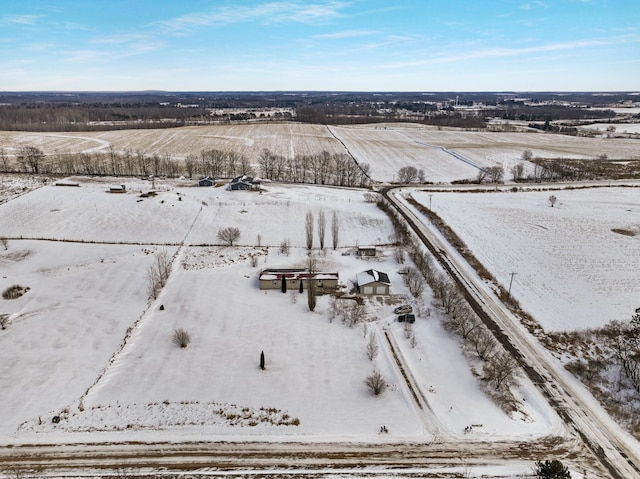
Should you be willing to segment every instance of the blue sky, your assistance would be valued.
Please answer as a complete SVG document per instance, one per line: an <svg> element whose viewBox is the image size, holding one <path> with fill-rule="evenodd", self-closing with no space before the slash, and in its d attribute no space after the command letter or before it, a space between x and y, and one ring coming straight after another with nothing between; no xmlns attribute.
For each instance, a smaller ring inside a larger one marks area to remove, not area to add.
<svg viewBox="0 0 640 479"><path fill-rule="evenodd" d="M0 91L47 90L90 91L163 90L182 91L297 90L406 91L485 91L508 90L527 91L640 90L640 4L635 0L237 0L0 0Z"/></svg>

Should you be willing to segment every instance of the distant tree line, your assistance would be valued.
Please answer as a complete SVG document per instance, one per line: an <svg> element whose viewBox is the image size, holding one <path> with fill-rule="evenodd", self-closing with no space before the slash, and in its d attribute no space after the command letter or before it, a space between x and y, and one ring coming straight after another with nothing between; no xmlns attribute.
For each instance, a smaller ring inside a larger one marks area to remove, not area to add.
<svg viewBox="0 0 640 479"><path fill-rule="evenodd" d="M182 108L174 106L146 105L90 104L82 105L60 104L21 104L19 105L5 105L0 108L0 130L9 131L73 131L112 130L120 128L163 128L181 126L185 125L190 120L205 119L209 112L202 108Z"/></svg>

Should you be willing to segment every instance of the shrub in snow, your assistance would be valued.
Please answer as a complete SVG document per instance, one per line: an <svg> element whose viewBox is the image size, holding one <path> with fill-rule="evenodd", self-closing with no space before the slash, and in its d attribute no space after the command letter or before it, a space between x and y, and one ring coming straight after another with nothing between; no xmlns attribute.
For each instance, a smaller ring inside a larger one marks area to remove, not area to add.
<svg viewBox="0 0 640 479"><path fill-rule="evenodd" d="M387 389L388 385L385 379L377 368L365 379L365 383L369 388L374 395L377 396L381 395Z"/></svg>
<svg viewBox="0 0 640 479"><path fill-rule="evenodd" d="M186 348L191 341L189 333L183 329L175 329L172 336L172 341L177 345L182 348Z"/></svg>
<svg viewBox="0 0 640 479"><path fill-rule="evenodd" d="M20 297L24 294L29 291L30 287L25 287L18 285L14 285L7 288L2 294L3 299L16 299Z"/></svg>

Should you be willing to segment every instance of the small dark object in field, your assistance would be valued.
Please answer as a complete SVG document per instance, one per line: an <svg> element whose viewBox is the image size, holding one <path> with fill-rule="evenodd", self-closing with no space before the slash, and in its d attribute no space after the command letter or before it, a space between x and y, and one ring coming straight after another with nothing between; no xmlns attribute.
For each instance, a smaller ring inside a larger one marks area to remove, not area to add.
<svg viewBox="0 0 640 479"><path fill-rule="evenodd" d="M57 424L59 423L61 419L60 416L56 415L57 416L53 416L52 421L52 423Z"/></svg>
<svg viewBox="0 0 640 479"><path fill-rule="evenodd" d="M161 304L159 308L162 312L164 309L165 309L163 304Z"/></svg>

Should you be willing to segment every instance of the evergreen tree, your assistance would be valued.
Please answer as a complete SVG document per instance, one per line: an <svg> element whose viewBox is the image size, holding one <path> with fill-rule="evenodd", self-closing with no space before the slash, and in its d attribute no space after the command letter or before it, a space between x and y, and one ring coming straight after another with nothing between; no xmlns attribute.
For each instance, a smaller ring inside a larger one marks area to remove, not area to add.
<svg viewBox="0 0 640 479"><path fill-rule="evenodd" d="M540 479L571 479L570 473L567 467L562 464L559 460L551 460L553 461L546 460L545 462L537 461L534 472L535 476Z"/></svg>

